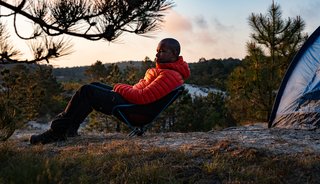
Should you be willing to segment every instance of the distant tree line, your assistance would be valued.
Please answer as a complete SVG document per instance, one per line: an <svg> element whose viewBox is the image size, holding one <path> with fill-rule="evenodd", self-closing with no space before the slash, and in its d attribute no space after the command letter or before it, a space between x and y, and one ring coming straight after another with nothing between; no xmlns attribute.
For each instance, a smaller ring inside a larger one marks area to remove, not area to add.
<svg viewBox="0 0 320 184"><path fill-rule="evenodd" d="M212 59L206 60L203 58L196 63L190 63L189 65L191 72L192 75L190 77L186 82L192 84L198 84L196 85L211 87L223 90L224 92L226 89L226 82L228 77L233 70L237 67L241 65L241 60L237 59L230 58L226 59Z"/></svg>
<svg viewBox="0 0 320 184"><path fill-rule="evenodd" d="M189 79L187 79L186 83L195 84L202 86L212 87L226 91L226 82L228 77L233 70L235 68L241 65L241 60L239 59L227 58L229 59L218 59L200 60L194 63L188 63L192 74ZM88 74L94 69L90 66L82 66L80 67L53 68L53 75L57 77L57 80L61 82L68 81L73 81L84 82L93 79L93 74ZM146 66L146 61L129 61L123 62L102 64L102 61L97 61L102 65L109 70L113 67L117 67L121 72L128 72L128 70L138 70L138 77L143 77L144 73L148 66L154 66L154 63L150 59L146 57L149 62Z"/></svg>

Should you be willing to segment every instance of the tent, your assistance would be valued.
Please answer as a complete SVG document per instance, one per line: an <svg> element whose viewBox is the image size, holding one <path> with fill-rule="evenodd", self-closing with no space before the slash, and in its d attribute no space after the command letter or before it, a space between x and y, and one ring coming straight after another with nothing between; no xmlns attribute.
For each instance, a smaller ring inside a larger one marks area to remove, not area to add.
<svg viewBox="0 0 320 184"><path fill-rule="evenodd" d="M274 127L298 129L304 129L311 130L320 128L320 26L311 35L303 45L294 58L289 66L283 79L276 97L271 114L269 118L269 128Z"/></svg>

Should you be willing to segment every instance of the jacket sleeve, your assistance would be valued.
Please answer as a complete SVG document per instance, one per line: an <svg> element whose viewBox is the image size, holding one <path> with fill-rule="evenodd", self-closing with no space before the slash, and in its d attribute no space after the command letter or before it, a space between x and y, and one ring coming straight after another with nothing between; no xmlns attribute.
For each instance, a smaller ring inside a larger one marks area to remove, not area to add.
<svg viewBox="0 0 320 184"><path fill-rule="evenodd" d="M151 103L163 97L169 93L177 87L183 84L183 80L181 75L178 72L170 70L164 70L160 71L154 70L150 70L146 75L146 77L133 86L125 84L116 84L114 87L114 91L118 93L131 103L138 104L146 104Z"/></svg>

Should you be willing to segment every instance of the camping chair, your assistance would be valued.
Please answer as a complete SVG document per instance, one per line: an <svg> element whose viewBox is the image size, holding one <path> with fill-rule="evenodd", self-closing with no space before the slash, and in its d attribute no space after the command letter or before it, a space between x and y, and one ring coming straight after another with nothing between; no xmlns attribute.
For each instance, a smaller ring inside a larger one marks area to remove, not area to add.
<svg viewBox="0 0 320 184"><path fill-rule="evenodd" d="M136 135L138 136L142 136L145 132L152 124L152 123L160 114L163 111L179 97L182 93L184 89L184 86L180 86L174 90L167 95L160 99L152 103L146 104L124 104L115 106L112 111L112 114L127 125L132 130L130 134L128 135L131 137Z"/></svg>

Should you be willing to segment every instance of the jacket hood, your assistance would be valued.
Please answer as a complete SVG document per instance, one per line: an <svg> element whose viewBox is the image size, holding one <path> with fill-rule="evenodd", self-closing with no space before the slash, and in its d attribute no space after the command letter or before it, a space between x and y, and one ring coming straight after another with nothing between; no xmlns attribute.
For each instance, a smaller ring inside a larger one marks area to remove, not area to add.
<svg viewBox="0 0 320 184"><path fill-rule="evenodd" d="M184 61L182 56L179 56L178 60L176 62L170 63L156 63L156 68L161 69L168 69L173 70L179 73L180 73L184 80L186 80L190 75L190 69L187 63Z"/></svg>

